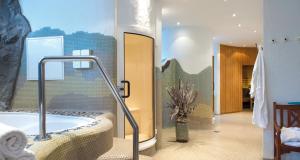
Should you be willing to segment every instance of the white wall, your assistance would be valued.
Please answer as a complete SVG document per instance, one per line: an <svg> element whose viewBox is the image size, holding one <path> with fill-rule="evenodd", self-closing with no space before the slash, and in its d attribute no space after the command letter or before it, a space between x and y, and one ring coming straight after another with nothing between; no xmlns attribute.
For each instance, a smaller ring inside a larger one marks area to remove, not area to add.
<svg viewBox="0 0 300 160"><path fill-rule="evenodd" d="M191 74L197 74L212 64L213 48L213 44L212 37L213 37L210 31L206 29L201 27L181 26L175 27L167 27L163 28L163 48L162 59L171 59L175 58L180 64L184 71Z"/></svg>
<svg viewBox="0 0 300 160"><path fill-rule="evenodd" d="M155 4L156 21L156 25L155 32L156 36L155 43L155 66L161 68L161 63L162 41L162 6L161 1L156 1Z"/></svg>
<svg viewBox="0 0 300 160"><path fill-rule="evenodd" d="M296 37L300 36L300 0L264 0L264 53L266 65L266 80L268 96L268 106L270 113L270 120L272 117L272 102L286 103L290 101L300 101L300 41L296 41ZM269 129L264 130L264 158L273 158L273 133L272 128L273 120L272 122L268 128ZM295 160L300 158L300 155L289 155L289 160ZM288 36L289 41L285 43L283 39ZM271 39L278 41L276 44L272 44Z"/></svg>
<svg viewBox="0 0 300 160"><path fill-rule="evenodd" d="M214 113L217 114L221 114L220 101L220 43L216 42L214 44L213 42L214 56L214 88Z"/></svg>
<svg viewBox="0 0 300 160"><path fill-rule="evenodd" d="M155 23L156 19L155 0L116 0L118 4L118 10L117 8L118 16L117 21L119 30L120 29L129 29L144 33L144 34L148 34L153 35L155 32Z"/></svg>

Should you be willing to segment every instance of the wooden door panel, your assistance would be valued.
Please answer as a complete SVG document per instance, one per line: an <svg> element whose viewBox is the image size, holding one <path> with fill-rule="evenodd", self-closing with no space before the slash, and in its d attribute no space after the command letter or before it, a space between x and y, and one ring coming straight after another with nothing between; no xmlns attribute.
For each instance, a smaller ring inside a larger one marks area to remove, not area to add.
<svg viewBox="0 0 300 160"><path fill-rule="evenodd" d="M221 45L220 50L220 95L221 113L227 113L238 112L242 111L242 84L242 65L254 65L257 54L257 48L244 48L227 46Z"/></svg>

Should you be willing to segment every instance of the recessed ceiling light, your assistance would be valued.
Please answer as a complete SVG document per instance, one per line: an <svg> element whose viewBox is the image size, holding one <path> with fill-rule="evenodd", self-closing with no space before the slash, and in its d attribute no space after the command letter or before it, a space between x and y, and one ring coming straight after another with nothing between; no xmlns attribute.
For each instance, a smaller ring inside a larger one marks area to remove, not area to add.
<svg viewBox="0 0 300 160"><path fill-rule="evenodd" d="M243 25L239 24L238 23L238 27L241 27Z"/></svg>
<svg viewBox="0 0 300 160"><path fill-rule="evenodd" d="M234 14L233 12L232 17L236 17L237 16L235 12Z"/></svg>
<svg viewBox="0 0 300 160"><path fill-rule="evenodd" d="M182 24L179 22L176 23L178 27L179 26Z"/></svg>
<svg viewBox="0 0 300 160"><path fill-rule="evenodd" d="M258 31L256 30L252 31L255 33Z"/></svg>

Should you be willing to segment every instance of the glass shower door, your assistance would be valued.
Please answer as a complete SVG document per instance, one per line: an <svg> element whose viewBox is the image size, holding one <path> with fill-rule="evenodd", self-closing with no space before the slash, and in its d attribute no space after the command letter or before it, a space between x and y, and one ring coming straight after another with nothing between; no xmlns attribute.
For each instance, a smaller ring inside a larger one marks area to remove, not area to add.
<svg viewBox="0 0 300 160"><path fill-rule="evenodd" d="M140 142L146 141L154 137L154 102L153 93L154 83L153 79L154 75L154 39L150 37L143 35L131 33L124 33L124 67L125 87L124 91L126 95L125 102L138 124L139 128L139 138ZM125 139L132 139L132 130L126 118L125 123Z"/></svg>

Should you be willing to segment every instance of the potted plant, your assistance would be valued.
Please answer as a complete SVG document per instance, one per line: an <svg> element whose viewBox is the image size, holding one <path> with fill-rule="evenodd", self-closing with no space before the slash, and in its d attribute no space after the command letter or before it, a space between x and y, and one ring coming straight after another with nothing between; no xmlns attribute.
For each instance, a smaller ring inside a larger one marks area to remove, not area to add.
<svg viewBox="0 0 300 160"><path fill-rule="evenodd" d="M170 113L171 120L175 119L176 121L176 141L181 142L187 142L188 140L188 115L192 113L197 105L192 105L195 100L197 96L197 92L195 91L194 90L192 85L188 83L184 83L180 80L178 85L176 87L176 84L173 86L167 89L167 91L171 99L171 101L168 105L168 106L171 110L171 115Z"/></svg>

